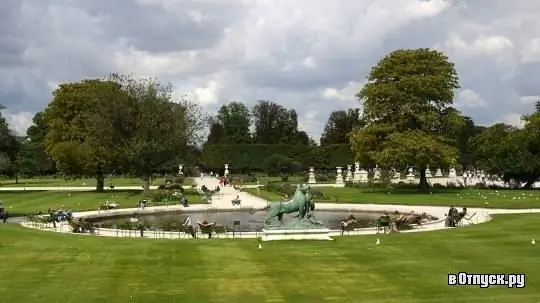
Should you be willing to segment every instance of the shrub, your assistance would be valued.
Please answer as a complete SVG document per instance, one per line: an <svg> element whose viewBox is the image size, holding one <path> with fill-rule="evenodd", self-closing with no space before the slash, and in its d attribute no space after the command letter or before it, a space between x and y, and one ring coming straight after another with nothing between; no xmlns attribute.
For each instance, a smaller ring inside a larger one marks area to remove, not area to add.
<svg viewBox="0 0 540 303"><path fill-rule="evenodd" d="M256 183L257 181L257 177L255 176L244 174L238 174L234 175L230 175L231 181L233 183L237 183L241 184L246 183Z"/></svg>
<svg viewBox="0 0 540 303"><path fill-rule="evenodd" d="M171 183L173 184L166 185L166 189L173 190L178 190L183 191L183 187L180 184L176 183Z"/></svg>
<svg viewBox="0 0 540 303"><path fill-rule="evenodd" d="M175 177L173 180L173 183L176 184L183 184L185 181L185 177L183 176L177 176L179 177Z"/></svg>

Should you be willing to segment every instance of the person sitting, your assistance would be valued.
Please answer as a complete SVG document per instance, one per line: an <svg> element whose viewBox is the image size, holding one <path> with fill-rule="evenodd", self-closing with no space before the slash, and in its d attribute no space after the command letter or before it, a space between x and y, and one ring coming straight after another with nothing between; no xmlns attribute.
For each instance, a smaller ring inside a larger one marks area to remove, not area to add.
<svg viewBox="0 0 540 303"><path fill-rule="evenodd" d="M209 191L207 187L204 185L201 186L201 191L204 193L208 191Z"/></svg>
<svg viewBox="0 0 540 303"><path fill-rule="evenodd" d="M211 238L213 230L214 225L215 227L215 222L211 223L207 222L209 221L204 220L203 222L197 222L201 231L201 233L205 233L208 234L208 238Z"/></svg>
<svg viewBox="0 0 540 303"><path fill-rule="evenodd" d="M145 199L139 201L139 206L141 209L145 209L146 205L148 201L149 200L143 200Z"/></svg>
<svg viewBox="0 0 540 303"><path fill-rule="evenodd" d="M192 238L196 238L196 235L195 230L192 225L192 221L190 216L187 216L183 223L184 232L188 232L192 237Z"/></svg>
<svg viewBox="0 0 540 303"><path fill-rule="evenodd" d="M343 235L345 230L350 230L356 226L357 221L355 217L352 214L343 219L340 224L341 230L341 235Z"/></svg>
<svg viewBox="0 0 540 303"><path fill-rule="evenodd" d="M477 213L473 213L471 216L467 217L467 209L465 206L460 213L459 211L458 218L458 219L456 223L458 226L463 219L470 221L476 214Z"/></svg>
<svg viewBox="0 0 540 303"><path fill-rule="evenodd" d="M387 212L386 212L376 221L377 231L378 233L382 227L384 233L387 233L390 223L391 219Z"/></svg>
<svg viewBox="0 0 540 303"><path fill-rule="evenodd" d="M445 223L446 227L456 227L457 222L456 221L459 216L459 213L457 209L453 206L451 206L448 212L447 217Z"/></svg>
<svg viewBox="0 0 540 303"><path fill-rule="evenodd" d="M406 218L407 217L401 214L397 211L395 211L391 219L390 224L390 232L399 232L399 226Z"/></svg>
<svg viewBox="0 0 540 303"><path fill-rule="evenodd" d="M241 203L241 201L238 194L236 197L236 198L231 201L233 205L240 205Z"/></svg>
<svg viewBox="0 0 540 303"><path fill-rule="evenodd" d="M183 196L180 201L180 204L185 207L186 207L190 206L188 204L188 198L185 196Z"/></svg>

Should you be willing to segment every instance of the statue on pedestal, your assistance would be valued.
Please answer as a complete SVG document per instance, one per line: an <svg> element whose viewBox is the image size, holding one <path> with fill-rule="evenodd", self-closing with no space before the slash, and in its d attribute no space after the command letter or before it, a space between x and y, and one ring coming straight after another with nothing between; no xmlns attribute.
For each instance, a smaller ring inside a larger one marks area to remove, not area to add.
<svg viewBox="0 0 540 303"><path fill-rule="evenodd" d="M259 209L253 209L248 213L252 214L264 210L268 211L267 215L263 221L265 229L305 229L322 228L325 226L320 222L315 220L313 213L315 207L309 185L303 184L297 186L295 193L290 201L270 202L267 206ZM294 218L286 222L283 222L283 214L297 213ZM272 223L273 219L277 219L277 225Z"/></svg>

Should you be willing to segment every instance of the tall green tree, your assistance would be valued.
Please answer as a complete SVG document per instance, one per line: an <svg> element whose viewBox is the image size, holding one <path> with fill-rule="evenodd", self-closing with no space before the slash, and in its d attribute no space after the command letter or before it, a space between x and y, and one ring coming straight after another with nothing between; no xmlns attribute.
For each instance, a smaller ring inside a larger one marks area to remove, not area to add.
<svg viewBox="0 0 540 303"><path fill-rule="evenodd" d="M349 143L349 139L348 134L356 127L363 125L361 118L360 109L350 109L346 111L344 110L333 111L330 115L325 125L323 132L321 136L321 145L341 144L345 144Z"/></svg>
<svg viewBox="0 0 540 303"><path fill-rule="evenodd" d="M5 108L0 104L0 155L3 160L3 167L1 168L8 176L15 177L17 183L18 183L17 164L17 157L21 150L22 144L20 139L9 126L7 121L1 111Z"/></svg>
<svg viewBox="0 0 540 303"><path fill-rule="evenodd" d="M52 157L60 171L69 176L95 176L97 181L96 190L100 191L104 189L104 180L107 173L117 170L117 164L125 159L127 146L126 135L130 135L135 125L135 110L122 87L113 81L100 79L91 79L77 82L62 84L53 94L53 99L45 109L43 117L47 130L44 141L46 152Z"/></svg>
<svg viewBox="0 0 540 303"><path fill-rule="evenodd" d="M496 124L488 128L482 133L475 137L473 141L478 152L478 161L481 167L489 173L501 176L504 181L508 182L514 180L521 183L525 183L525 187L531 188L535 181L539 179L540 173L539 132L536 128L539 126L538 116L533 115L525 118L527 120L525 129L519 129L510 125L500 124Z"/></svg>
<svg viewBox="0 0 540 303"><path fill-rule="evenodd" d="M210 127L208 136L207 137L206 144L224 144L226 141L226 136L224 126L219 122L214 119L210 119L209 122Z"/></svg>
<svg viewBox="0 0 540 303"><path fill-rule="evenodd" d="M298 126L298 120L296 111L292 110L288 110L284 107L272 101L263 101L258 102L252 109L252 114L254 122L254 142L262 144L298 144L302 135L299 135Z"/></svg>
<svg viewBox="0 0 540 303"><path fill-rule="evenodd" d="M47 131L47 125L44 119L44 113L41 111L36 113L32 119L33 124L27 129L26 135L27 139L25 143L25 154L29 155L32 154L36 164L38 172L42 174L48 174L55 173L56 169L55 164L51 157L46 153L44 144Z"/></svg>
<svg viewBox="0 0 540 303"><path fill-rule="evenodd" d="M132 106L134 121L133 127L125 136L128 140L127 146L128 156L123 166L129 167L132 172L140 176L144 182L144 190L148 192L150 178L157 169L176 168L175 160L187 158L188 154L193 151L193 146L200 143L201 130L206 120L199 107L188 100L173 100L171 84L161 85L152 79L136 79L130 76L120 75L113 75L112 80L120 85L127 95Z"/></svg>
<svg viewBox="0 0 540 303"><path fill-rule="evenodd" d="M219 110L217 116L217 121L223 126L225 137L225 143L232 144L250 143L251 139L250 131L251 119L250 111L245 104L238 102L231 102L228 104L222 105Z"/></svg>
<svg viewBox="0 0 540 303"><path fill-rule="evenodd" d="M458 78L454 65L443 53L430 49L400 49L392 52L383 58L372 69L368 76L368 82L357 95L363 106L362 118L367 125L362 128L356 128L351 134L352 148L356 155L357 159L378 164L384 168L399 167L415 165L420 174L420 190L426 190L429 186L425 172L428 165L446 166L455 162L458 154L455 144L455 137L463 122L456 110L450 108L453 102L454 92L459 87Z"/></svg>

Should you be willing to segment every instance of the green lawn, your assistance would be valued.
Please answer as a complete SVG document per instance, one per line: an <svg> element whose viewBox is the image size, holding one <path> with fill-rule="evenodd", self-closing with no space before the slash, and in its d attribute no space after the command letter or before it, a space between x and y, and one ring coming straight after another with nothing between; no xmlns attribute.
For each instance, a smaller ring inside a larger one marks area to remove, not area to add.
<svg viewBox="0 0 540 303"><path fill-rule="evenodd" d="M120 204L121 208L130 208L137 207L137 202L143 198L142 191L118 191L96 192L78 192L38 191L28 191L26 192L0 192L0 200L2 200L9 213L13 216L24 214L34 213L39 211L46 212L48 208L52 208L56 209L60 207L66 210L97 210L99 204L103 203L107 200L113 200ZM186 194L190 203L201 203L201 197L190 189Z"/></svg>
<svg viewBox="0 0 540 303"><path fill-rule="evenodd" d="M436 303L449 302L507 302L535 303L540 301L540 250L529 243L536 232L540 215L499 215L492 222L467 228L432 232L381 236L381 246L375 246L375 236L361 236L341 237L333 242L319 241L303 241L264 243L262 250L258 250L256 239L162 240L90 237L36 231L9 224L0 226L0 297L3 302L17 303L66 302L88 303L93 302L198 302L362 302L366 303L415 302ZM527 286L523 289L512 289L502 286L490 288L447 286L447 274L457 272L480 273L525 273Z"/></svg>
<svg viewBox="0 0 540 303"><path fill-rule="evenodd" d="M349 188L317 187L313 189L324 194L325 198L316 200L318 202L330 203L383 204L431 205L434 206L446 206L453 205L467 207L512 208L540 208L540 191L494 190L454 189L443 189L435 190L431 193L421 193L415 190L406 190L402 189L392 191L376 189ZM278 193L254 189L244 189L248 192L268 200L273 201L279 200L280 196Z"/></svg>
<svg viewBox="0 0 540 303"><path fill-rule="evenodd" d="M96 179L89 178L77 179L70 179L66 180L62 178L45 177L43 178L21 179L20 178L18 183L14 180L0 180L0 186L9 187L29 187L33 186L38 187L47 187L78 186L96 186ZM139 178L112 177L105 180L105 186L107 187L111 185L118 186L135 186L142 185L143 181ZM151 181L151 185L160 185L165 183L165 178L158 178ZM186 179L183 185L190 185L194 184L192 178L186 178Z"/></svg>
<svg viewBox="0 0 540 303"><path fill-rule="evenodd" d="M256 178L258 180L260 185L266 185L270 183L281 182L283 182L281 178L281 177L260 176ZM294 184L305 183L305 177L301 176L289 176L287 183ZM323 181L318 181L319 184L331 184L335 183L335 182L334 178L333 180ZM246 185L253 185L257 183L258 182L240 182L241 184Z"/></svg>

